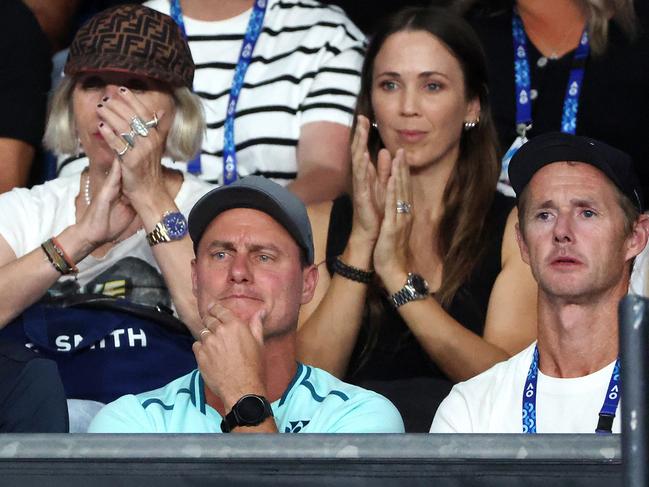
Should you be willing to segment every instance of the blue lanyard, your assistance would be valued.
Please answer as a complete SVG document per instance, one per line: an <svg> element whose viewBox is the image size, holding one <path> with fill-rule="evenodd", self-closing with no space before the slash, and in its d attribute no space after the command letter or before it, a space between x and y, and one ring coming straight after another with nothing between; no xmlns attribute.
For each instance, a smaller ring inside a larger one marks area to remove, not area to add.
<svg viewBox="0 0 649 487"><path fill-rule="evenodd" d="M522 21L518 13L514 11L512 19L512 30L514 53L514 62L516 110L516 130L519 136L523 137L532 124L531 101L530 93L531 89L531 78L527 50L527 39ZM564 99L562 114L561 131L565 133L575 134L576 128L579 99L584 73L585 62L589 54L589 43L587 29L586 27L581 36L579 44L575 52Z"/></svg>
<svg viewBox="0 0 649 487"><path fill-rule="evenodd" d="M255 0L253 8L247 27L235 69L229 97L224 125L223 172L223 184L228 185L238 179L236 148L234 140L234 120L239 97L255 46L262 30L265 13L267 5L267 0ZM182 12L179 0L171 0L171 15L181 29L186 39L187 37ZM202 173L200 153L188 163L187 169L189 173L197 174Z"/></svg>
<svg viewBox="0 0 649 487"><path fill-rule="evenodd" d="M537 433L536 403L539 355L537 346L535 348L533 358L527 377L523 392L522 405L522 423L523 433L532 434ZM612 432L613 421L615 417L620 398L619 384L620 374L620 360L618 358L615 364L604 401L603 405L600 411L597 427L595 432L599 434L608 434Z"/></svg>

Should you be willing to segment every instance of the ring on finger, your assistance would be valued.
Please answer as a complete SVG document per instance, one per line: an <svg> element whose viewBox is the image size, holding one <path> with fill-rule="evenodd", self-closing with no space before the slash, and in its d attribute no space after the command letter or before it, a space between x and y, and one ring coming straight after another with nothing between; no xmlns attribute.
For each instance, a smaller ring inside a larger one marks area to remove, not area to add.
<svg viewBox="0 0 649 487"><path fill-rule="evenodd" d="M129 145L127 146L134 147L135 145L135 139L136 133L133 131L128 132L120 133L120 137Z"/></svg>
<svg viewBox="0 0 649 487"><path fill-rule="evenodd" d="M199 336L199 338L202 340L206 334L211 334L211 330L208 328L204 328L200 331Z"/></svg>
<svg viewBox="0 0 649 487"><path fill-rule="evenodd" d="M122 158L127 152L131 147L127 142L126 144L122 150L120 151L115 150L116 153L118 158L121 160L122 160Z"/></svg>
<svg viewBox="0 0 649 487"><path fill-rule="evenodd" d="M153 119L148 121L144 122L145 127L148 128L155 128L157 127L159 122L156 112L153 112Z"/></svg>
<svg viewBox="0 0 649 487"><path fill-rule="evenodd" d="M148 137L149 131L142 119L135 115L131 120L130 126L136 134L144 137Z"/></svg>
<svg viewBox="0 0 649 487"><path fill-rule="evenodd" d="M401 213L407 214L411 213L412 206L409 202L401 200L397 200L396 206L396 210L397 214L403 214Z"/></svg>

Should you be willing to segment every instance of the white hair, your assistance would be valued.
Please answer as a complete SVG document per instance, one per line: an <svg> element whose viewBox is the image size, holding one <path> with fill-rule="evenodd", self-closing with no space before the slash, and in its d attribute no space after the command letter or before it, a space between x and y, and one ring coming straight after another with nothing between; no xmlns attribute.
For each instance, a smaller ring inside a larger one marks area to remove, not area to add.
<svg viewBox="0 0 649 487"><path fill-rule="evenodd" d="M200 150L205 129L205 123L202 105L199 98L186 87L179 87L172 90L171 94L175 105L175 113L166 142L165 154L176 161L186 161L192 159ZM50 150L58 154L74 154L80 151L76 125L74 118L72 103L72 95L76 82L75 78L65 77L56 89L51 100L47 124L44 137L44 144Z"/></svg>

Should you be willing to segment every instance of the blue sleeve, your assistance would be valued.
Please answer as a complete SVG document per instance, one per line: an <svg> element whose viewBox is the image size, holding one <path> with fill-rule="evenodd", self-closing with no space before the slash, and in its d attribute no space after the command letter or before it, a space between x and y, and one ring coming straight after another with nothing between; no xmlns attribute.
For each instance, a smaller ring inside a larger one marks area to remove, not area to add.
<svg viewBox="0 0 649 487"><path fill-rule="evenodd" d="M93 419L88 430L89 433L153 433L157 432L153 426L139 400L133 395L126 395L104 406Z"/></svg>
<svg viewBox="0 0 649 487"><path fill-rule="evenodd" d="M333 433L405 433L404 425L400 414L396 408L389 400L378 394L367 391L367 393L349 400L339 405L330 417L332 420L329 426L324 426L320 432Z"/></svg>

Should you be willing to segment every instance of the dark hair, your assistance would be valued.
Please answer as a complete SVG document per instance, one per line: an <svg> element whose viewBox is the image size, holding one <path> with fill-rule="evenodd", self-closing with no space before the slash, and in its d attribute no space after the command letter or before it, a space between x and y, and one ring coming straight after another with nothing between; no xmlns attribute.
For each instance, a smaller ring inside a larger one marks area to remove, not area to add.
<svg viewBox="0 0 649 487"><path fill-rule="evenodd" d="M371 103L372 77L375 58L388 37L401 31L422 31L430 33L446 46L450 52L458 61L463 74L466 99L478 98L481 106L480 119L476 127L461 134L459 159L446 186L443 197L444 208L438 231L439 238L438 247L443 263L443 273L442 284L437 294L437 298L443 306L448 306L460 286L468 277L481 256L484 246L483 233L486 217L492 202L500 170L496 134L489 106L486 61L479 39L469 24L457 15L445 9L432 7L428 8L407 8L387 18L378 28L368 47L361 75L361 86L356 109L356 115L362 114L373 121L374 115ZM371 130L368 141L368 149L374 161L383 144L377 130Z"/></svg>
<svg viewBox="0 0 649 487"><path fill-rule="evenodd" d="M375 117L371 103L372 78L375 58L388 37L396 33L406 31L422 31L430 33L443 44L459 63L465 84L465 95L468 100L478 98L481 106L479 123L473 129L462 132L458 160L445 188L442 201L444 206L439 225L437 247L443 263L442 283L435 296L443 307L448 308L461 285L468 279L475 266L482 257L485 249L485 221L493 200L500 171L496 133L489 106L486 59L479 39L469 24L458 15L446 9L433 7L423 8L412 7L404 9L385 19L379 26L369 43L361 75L361 85L355 115L364 115L372 121ZM369 325L359 361L356 368L360 369L367 359L378 338L378 325L384 312L381 288L377 285L369 287L368 302L363 318ZM368 149L373 161L383 145L377 130L371 130L368 139ZM357 116L351 129L355 129Z"/></svg>

